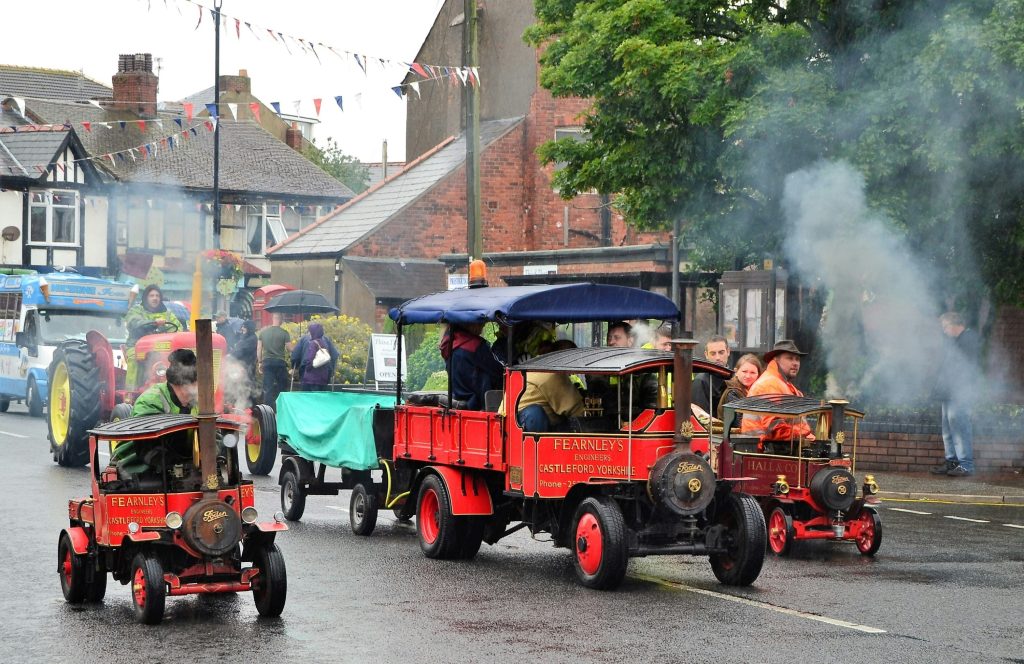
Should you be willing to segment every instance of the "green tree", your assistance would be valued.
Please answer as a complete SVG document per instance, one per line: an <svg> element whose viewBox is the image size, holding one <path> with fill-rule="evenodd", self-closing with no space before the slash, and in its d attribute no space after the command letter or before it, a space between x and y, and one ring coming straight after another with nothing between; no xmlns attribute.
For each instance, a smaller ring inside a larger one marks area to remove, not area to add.
<svg viewBox="0 0 1024 664"><path fill-rule="evenodd" d="M369 181L369 170L352 156L344 153L333 138L327 137L325 146L321 148L314 139L311 146L306 149L305 156L327 173L347 186L357 194L367 190Z"/></svg>
<svg viewBox="0 0 1024 664"><path fill-rule="evenodd" d="M863 176L869 205L885 211L890 224L912 250L943 276L943 298L976 303L987 290L1004 302L1024 303L1024 125L1024 0L792 0L786 3L768 0L535 0L537 22L524 37L543 49L540 82L556 96L579 96L594 100L585 121L589 142L563 140L542 145L539 156L547 162L565 162L554 183L567 198L592 188L613 195L629 222L641 228L667 228L675 217L685 219L687 240L696 243L694 259L703 268L721 270L751 263L767 252L781 255L784 177L824 159L849 161Z"/></svg>

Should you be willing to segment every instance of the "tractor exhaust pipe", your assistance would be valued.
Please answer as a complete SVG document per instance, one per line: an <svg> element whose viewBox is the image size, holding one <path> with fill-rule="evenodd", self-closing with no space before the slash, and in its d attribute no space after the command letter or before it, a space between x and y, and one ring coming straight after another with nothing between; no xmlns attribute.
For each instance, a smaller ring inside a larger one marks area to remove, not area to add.
<svg viewBox="0 0 1024 664"><path fill-rule="evenodd" d="M212 333L212 321L208 319L198 319L196 323L197 384L198 392L198 437L200 453L200 467L204 493L216 495L219 488L219 476L217 468L216 418L214 392Z"/></svg>
<svg viewBox="0 0 1024 664"><path fill-rule="evenodd" d="M678 451L689 452L691 440L694 432L691 421L692 354L697 341L690 339L672 339L670 343L673 350L674 359L673 368L673 401L675 420L675 429L673 440Z"/></svg>

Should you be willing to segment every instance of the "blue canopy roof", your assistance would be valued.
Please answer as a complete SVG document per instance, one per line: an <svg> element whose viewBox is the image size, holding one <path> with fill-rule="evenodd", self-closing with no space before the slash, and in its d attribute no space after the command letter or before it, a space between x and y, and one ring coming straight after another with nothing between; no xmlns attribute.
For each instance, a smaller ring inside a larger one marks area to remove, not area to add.
<svg viewBox="0 0 1024 664"><path fill-rule="evenodd" d="M453 323L477 323L497 320L508 323L516 323L525 321L576 322L642 319L679 320L679 310L666 296L631 287L601 284L579 283L573 284L497 287L447 291L414 298L391 310L389 316L399 324L448 322Z"/></svg>

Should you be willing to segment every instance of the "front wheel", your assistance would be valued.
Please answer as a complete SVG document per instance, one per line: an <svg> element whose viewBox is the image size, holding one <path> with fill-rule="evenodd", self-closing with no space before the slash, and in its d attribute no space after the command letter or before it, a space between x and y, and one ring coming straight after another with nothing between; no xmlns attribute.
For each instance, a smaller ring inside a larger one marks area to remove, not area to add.
<svg viewBox="0 0 1024 664"><path fill-rule="evenodd" d="M159 624L162 620L164 614L166 594L166 587L163 577L163 570L160 562L156 557L139 552L133 560L132 569L132 595L134 610L137 619L140 623L152 625Z"/></svg>
<svg viewBox="0 0 1024 664"><path fill-rule="evenodd" d="M879 515L872 509L865 508L861 513L859 520L861 523L861 529L856 539L856 545L861 554L867 556L874 556L880 547L882 540L882 525Z"/></svg>
<svg viewBox="0 0 1024 664"><path fill-rule="evenodd" d="M357 535L366 536L372 534L376 524L378 513L378 502L376 494L369 491L363 483L359 483L352 489L349 513L352 532Z"/></svg>
<svg viewBox="0 0 1024 664"><path fill-rule="evenodd" d="M253 563L259 570L259 574L255 577L253 585L253 595L257 610L260 615L266 617L275 617L280 616L285 605L287 592L287 577L284 559L276 543L268 546L260 546L255 553Z"/></svg>
<svg viewBox="0 0 1024 664"><path fill-rule="evenodd" d="M766 547L766 528L763 512L754 498L746 494L730 493L720 511L718 523L726 528L725 536L727 552L712 554L710 560L713 572L721 583L734 586L749 586L758 576L763 565Z"/></svg>
<svg viewBox="0 0 1024 664"><path fill-rule="evenodd" d="M29 415L33 417L41 417L43 414L43 402L36 383L34 379L29 379L27 386L26 400L28 407Z"/></svg>
<svg viewBox="0 0 1024 664"><path fill-rule="evenodd" d="M268 475L273 468L276 457L277 439L276 419L273 409L266 405L261 404L252 407L249 426L246 435L246 460L249 473L253 475Z"/></svg>
<svg viewBox="0 0 1024 664"><path fill-rule="evenodd" d="M58 570L62 591L66 601L72 604L81 603L85 598L87 587L85 575L85 557L75 553L69 536L66 532L61 535L58 546Z"/></svg>
<svg viewBox="0 0 1024 664"><path fill-rule="evenodd" d="M578 577L585 586L596 589L613 589L621 583L627 570L628 558L625 524L621 509L616 501L604 496L588 497L581 502L575 513L574 520L573 562Z"/></svg>
<svg viewBox="0 0 1024 664"><path fill-rule="evenodd" d="M776 506L771 512L767 524L769 546L775 555L782 557L788 555L791 550L795 533L792 517L780 506Z"/></svg>
<svg viewBox="0 0 1024 664"><path fill-rule="evenodd" d="M281 485L281 501L282 511L286 519L290 521L296 521L300 520L304 512L306 497L303 485L301 484L297 475L293 470L286 470L282 478Z"/></svg>

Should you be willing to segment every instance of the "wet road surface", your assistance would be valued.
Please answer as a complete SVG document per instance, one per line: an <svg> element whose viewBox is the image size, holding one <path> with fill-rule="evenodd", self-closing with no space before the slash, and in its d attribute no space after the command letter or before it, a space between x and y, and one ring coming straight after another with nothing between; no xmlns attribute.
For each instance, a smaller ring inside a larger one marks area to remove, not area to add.
<svg viewBox="0 0 1024 664"><path fill-rule="evenodd" d="M629 576L617 592L590 591L576 583L568 553L521 532L487 547L471 562L427 560L419 550L414 525L400 524L384 511L371 538L355 537L348 528L348 495L309 497L302 521L277 538L288 568L288 602L280 619L259 619L250 595L169 597L162 626L141 627L133 620L128 587L110 581L104 603L74 607L64 602L56 572L56 539L67 522L67 499L88 494L87 470L58 468L49 458L45 421L29 418L23 406L15 404L0 419L0 442L4 455L0 518L0 662L137 662L142 661L361 662L602 662L632 660L651 662L837 662L1024 662L1024 507L894 502L882 504L884 541L876 559L861 557L852 544L802 543L787 560L769 556L759 579L748 589L718 585L705 558L661 557L631 560ZM257 508L265 519L281 508L275 472L257 480Z"/></svg>

